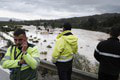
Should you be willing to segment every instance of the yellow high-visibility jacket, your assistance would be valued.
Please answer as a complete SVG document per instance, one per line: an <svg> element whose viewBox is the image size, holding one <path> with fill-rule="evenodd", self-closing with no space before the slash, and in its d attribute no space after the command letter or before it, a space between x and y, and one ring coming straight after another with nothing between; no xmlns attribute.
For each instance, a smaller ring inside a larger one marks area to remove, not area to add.
<svg viewBox="0 0 120 80"><path fill-rule="evenodd" d="M55 63L56 63L56 61L62 62L66 62L72 60L73 56L73 54L76 54L78 50L78 38L76 36L72 35L66 35L64 34L71 33L71 31L67 30L69 31L65 31L58 35L57 38L56 42L52 55L52 62Z"/></svg>
<svg viewBox="0 0 120 80"><path fill-rule="evenodd" d="M21 56L23 60L24 59L26 63L27 64L22 64L21 67L21 71L29 68L36 69L38 65L40 62L40 54L37 47L31 44L28 44L28 48L26 52L28 53L22 55L22 52L19 56L19 53L22 51L19 49L15 47L17 46L10 46L7 51L1 62L2 67L6 69L7 67L7 69L20 67L21 66L17 63L21 60ZM16 60L15 57L15 53L16 51L16 56L18 56Z"/></svg>

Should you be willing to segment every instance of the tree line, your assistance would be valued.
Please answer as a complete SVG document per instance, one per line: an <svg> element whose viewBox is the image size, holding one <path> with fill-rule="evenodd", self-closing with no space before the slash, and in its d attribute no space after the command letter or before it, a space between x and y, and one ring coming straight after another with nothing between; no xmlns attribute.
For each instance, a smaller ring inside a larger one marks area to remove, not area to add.
<svg viewBox="0 0 120 80"><path fill-rule="evenodd" d="M71 23L73 28L84 29L98 31L106 32L112 27L116 26L120 26L120 13L104 13L106 14L96 15L90 16L78 17L66 18L51 20L41 20L43 19L37 20L32 20L16 21L12 21L11 19L8 21L1 21L0 24L0 29L2 28L3 30L6 30L6 28L4 29L2 27L2 26L6 26L6 25L11 29L7 29L7 32L8 31L12 29L12 30L17 29L15 28L19 26L20 28L20 25L28 25L41 26L45 26L43 27L47 28L47 26L51 26L53 28L61 28L64 22L68 22Z"/></svg>

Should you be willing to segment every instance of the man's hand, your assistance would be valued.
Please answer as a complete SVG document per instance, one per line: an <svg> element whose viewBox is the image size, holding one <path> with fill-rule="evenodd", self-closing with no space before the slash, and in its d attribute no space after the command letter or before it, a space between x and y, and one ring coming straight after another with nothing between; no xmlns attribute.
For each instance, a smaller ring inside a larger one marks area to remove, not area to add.
<svg viewBox="0 0 120 80"><path fill-rule="evenodd" d="M25 38L23 39L22 48L22 52L25 53L26 53L26 51L28 47L27 39Z"/></svg>
<svg viewBox="0 0 120 80"><path fill-rule="evenodd" d="M19 64L26 64L25 60L21 59L19 62Z"/></svg>

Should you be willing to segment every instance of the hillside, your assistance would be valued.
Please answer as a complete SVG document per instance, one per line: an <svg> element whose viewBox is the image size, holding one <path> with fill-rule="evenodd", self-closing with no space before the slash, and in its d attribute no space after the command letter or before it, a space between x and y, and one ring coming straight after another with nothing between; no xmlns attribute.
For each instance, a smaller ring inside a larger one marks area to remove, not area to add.
<svg viewBox="0 0 120 80"><path fill-rule="evenodd" d="M11 21L9 20L18 21L22 21L20 19L12 18L4 17L0 17L0 21Z"/></svg>
<svg viewBox="0 0 120 80"><path fill-rule="evenodd" d="M30 21L26 21L24 22L28 24L41 25L49 25L53 27L53 28L58 27L62 27L62 24L65 22L69 22L71 23L73 28L85 29L90 30L98 31L107 32L110 28L111 27L116 26L120 26L120 13L104 13L106 14L96 15L89 16L79 17L65 18L53 20L38 20Z"/></svg>
<svg viewBox="0 0 120 80"><path fill-rule="evenodd" d="M68 22L71 23L73 28L85 29L90 30L99 31L106 32L112 27L116 26L120 26L120 13L105 13L107 14L96 15L88 16L78 17L66 18L51 20L40 20L42 19L38 20L34 20L22 21L16 21L12 20L8 21L0 22L0 26L8 25L8 26L23 25L28 25L41 26L45 26L47 28L49 26L51 26L53 28L60 27L58 28L62 27L62 26L64 22Z"/></svg>

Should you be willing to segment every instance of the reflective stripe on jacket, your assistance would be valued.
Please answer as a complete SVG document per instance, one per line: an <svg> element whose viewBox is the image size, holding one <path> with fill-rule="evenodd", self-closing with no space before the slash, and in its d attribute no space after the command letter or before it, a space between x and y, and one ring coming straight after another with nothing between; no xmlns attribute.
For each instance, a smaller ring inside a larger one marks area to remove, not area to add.
<svg viewBox="0 0 120 80"><path fill-rule="evenodd" d="M94 57L95 57L97 61L99 61L100 64L99 69L99 73L105 73L113 75L118 75L120 72L120 44L119 39L114 37L111 37L106 40L99 42L94 52Z"/></svg>

